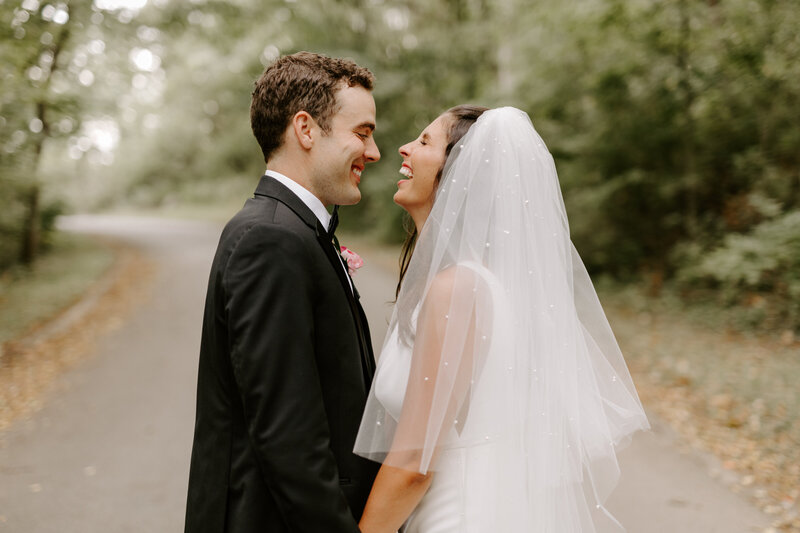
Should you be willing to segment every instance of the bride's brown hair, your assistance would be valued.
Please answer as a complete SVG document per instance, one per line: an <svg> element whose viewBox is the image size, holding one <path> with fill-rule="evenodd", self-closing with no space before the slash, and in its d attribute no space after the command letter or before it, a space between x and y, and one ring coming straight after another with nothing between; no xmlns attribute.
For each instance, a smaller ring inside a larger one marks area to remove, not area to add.
<svg viewBox="0 0 800 533"><path fill-rule="evenodd" d="M446 114L450 115L451 120L448 132L448 143L445 149L444 160L435 177L435 184L438 188L447 159L456 143L460 141L469 129L488 108L482 106L468 105L458 105L447 110ZM404 218L404 228L407 234L400 256L400 272L396 290L396 298L398 296L414 250L418 235L416 228L408 213Z"/></svg>

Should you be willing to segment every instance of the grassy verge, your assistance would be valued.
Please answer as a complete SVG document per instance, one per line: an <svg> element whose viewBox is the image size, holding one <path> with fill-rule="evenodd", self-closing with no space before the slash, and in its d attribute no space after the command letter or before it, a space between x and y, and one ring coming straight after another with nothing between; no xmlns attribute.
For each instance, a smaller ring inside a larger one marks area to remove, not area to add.
<svg viewBox="0 0 800 533"><path fill-rule="evenodd" d="M740 475L734 489L750 493L762 509L776 518L773 527L781 531L800 531L800 395L797 385L800 381L800 346L792 335L763 335L731 328L707 306L681 307L670 294L658 299L645 297L633 288L602 287L601 297L644 403L678 430L693 446L713 453L722 460L725 468Z"/></svg>
<svg viewBox="0 0 800 533"><path fill-rule="evenodd" d="M30 271L7 272L0 283L0 325L3 337L0 356L0 434L17 420L30 416L44 405L62 373L92 354L95 342L105 334L124 322L124 317L140 300L148 295L149 280L153 272L153 265L134 249L121 247L112 249L87 238L67 234L58 236L57 245ZM80 300L80 312L69 305ZM81 300L89 289L91 296ZM69 315L62 314L69 307Z"/></svg>
<svg viewBox="0 0 800 533"><path fill-rule="evenodd" d="M113 263L113 253L109 248L89 238L70 234L57 233L51 248L31 269L19 267L3 273L0 277L0 346L11 340L28 333L78 299Z"/></svg>

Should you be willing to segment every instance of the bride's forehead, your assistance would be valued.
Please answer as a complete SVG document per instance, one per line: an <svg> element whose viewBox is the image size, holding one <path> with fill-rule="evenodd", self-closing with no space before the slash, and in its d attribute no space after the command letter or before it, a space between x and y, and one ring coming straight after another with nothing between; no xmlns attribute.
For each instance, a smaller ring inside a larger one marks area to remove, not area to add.
<svg viewBox="0 0 800 533"><path fill-rule="evenodd" d="M450 123L450 117L446 113L439 116L424 129L421 135L427 134L428 136L436 138L442 138L446 136L446 133Z"/></svg>

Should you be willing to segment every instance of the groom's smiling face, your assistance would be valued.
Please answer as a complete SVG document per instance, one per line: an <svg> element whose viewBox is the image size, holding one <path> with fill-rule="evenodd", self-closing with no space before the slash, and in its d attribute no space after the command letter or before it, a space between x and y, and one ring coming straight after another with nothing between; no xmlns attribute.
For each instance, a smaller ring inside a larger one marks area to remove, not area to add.
<svg viewBox="0 0 800 533"><path fill-rule="evenodd" d="M373 133L376 123L376 110L374 100L369 90L359 86L349 87L345 86L337 92L336 98L338 110L330 121L330 129L327 133L320 130L314 144L314 167L311 179L313 188L324 205L351 205L357 203L361 198L359 187L362 173L367 163L378 161L381 156L373 138Z"/></svg>

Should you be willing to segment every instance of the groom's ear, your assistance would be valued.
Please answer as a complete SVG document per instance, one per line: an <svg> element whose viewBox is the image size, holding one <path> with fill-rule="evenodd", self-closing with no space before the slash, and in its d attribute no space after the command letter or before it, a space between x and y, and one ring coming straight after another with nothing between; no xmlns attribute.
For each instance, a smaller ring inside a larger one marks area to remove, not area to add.
<svg viewBox="0 0 800 533"><path fill-rule="evenodd" d="M318 127L312 116L307 111L298 111L293 117L291 123L294 134L298 142L304 149L309 150L312 148L314 143L313 136L314 129Z"/></svg>

